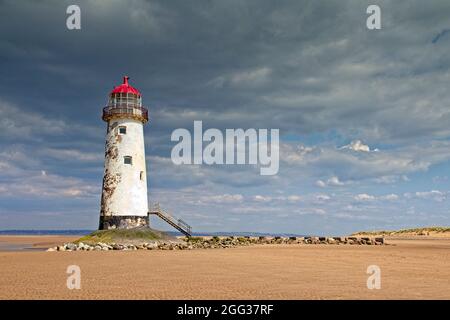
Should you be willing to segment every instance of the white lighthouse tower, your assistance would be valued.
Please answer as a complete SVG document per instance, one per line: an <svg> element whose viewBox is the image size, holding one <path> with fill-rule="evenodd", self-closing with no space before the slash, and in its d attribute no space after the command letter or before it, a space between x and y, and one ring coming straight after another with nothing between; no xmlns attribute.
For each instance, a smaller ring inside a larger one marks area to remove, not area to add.
<svg viewBox="0 0 450 320"><path fill-rule="evenodd" d="M124 76L122 84L114 88L110 94L108 104L103 110L102 118L107 124L104 173L99 229L130 228L145 226L149 226L148 212L146 166L143 127L148 120L148 110L142 106L142 100L140 92L128 84L129 77Z"/></svg>

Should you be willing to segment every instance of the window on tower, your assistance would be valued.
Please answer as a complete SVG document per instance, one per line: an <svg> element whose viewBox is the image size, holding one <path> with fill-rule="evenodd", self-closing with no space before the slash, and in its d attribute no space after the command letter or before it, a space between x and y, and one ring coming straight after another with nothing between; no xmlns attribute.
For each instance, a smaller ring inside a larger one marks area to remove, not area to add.
<svg viewBox="0 0 450 320"><path fill-rule="evenodd" d="M119 129L119 134L123 135L126 134L126 126L120 126Z"/></svg>
<svg viewBox="0 0 450 320"><path fill-rule="evenodd" d="M124 164L127 164L132 165L132 157L130 156L124 156Z"/></svg>

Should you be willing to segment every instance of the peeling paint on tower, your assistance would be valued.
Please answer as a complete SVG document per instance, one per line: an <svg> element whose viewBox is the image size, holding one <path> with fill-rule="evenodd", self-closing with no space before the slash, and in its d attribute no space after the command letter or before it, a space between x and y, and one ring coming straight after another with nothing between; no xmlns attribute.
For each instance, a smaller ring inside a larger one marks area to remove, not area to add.
<svg viewBox="0 0 450 320"><path fill-rule="evenodd" d="M101 214L105 216L109 216L113 215L113 212L111 212L109 204L112 198L114 192L117 186L120 182L121 174L119 173L113 174L109 173L108 169L106 169L105 172L103 180L102 196L101 201Z"/></svg>

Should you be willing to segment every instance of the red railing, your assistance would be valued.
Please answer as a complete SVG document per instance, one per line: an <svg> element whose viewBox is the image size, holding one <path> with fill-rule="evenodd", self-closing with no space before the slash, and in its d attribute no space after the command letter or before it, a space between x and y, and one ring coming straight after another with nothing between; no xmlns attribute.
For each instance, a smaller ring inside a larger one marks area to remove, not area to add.
<svg viewBox="0 0 450 320"><path fill-rule="evenodd" d="M148 122L148 110L144 107L124 105L117 105L113 106L108 106L103 109L103 113L102 118L105 122L113 118L125 118L130 117L144 122Z"/></svg>

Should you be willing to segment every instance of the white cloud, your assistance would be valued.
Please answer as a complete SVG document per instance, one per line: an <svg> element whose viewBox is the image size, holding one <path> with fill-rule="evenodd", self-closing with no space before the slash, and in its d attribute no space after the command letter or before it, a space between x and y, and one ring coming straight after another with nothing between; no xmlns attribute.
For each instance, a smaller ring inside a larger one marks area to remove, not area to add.
<svg viewBox="0 0 450 320"><path fill-rule="evenodd" d="M354 196L354 200L359 201L372 201L379 200L394 201L399 199L399 196L395 194L390 194L378 196L371 195L364 193Z"/></svg>
<svg viewBox="0 0 450 320"><path fill-rule="evenodd" d="M368 152L370 152L371 151L369 146L364 144L359 140L354 140L348 145L341 147L341 149L347 149L355 151ZM378 151L378 149L375 150Z"/></svg>
<svg viewBox="0 0 450 320"><path fill-rule="evenodd" d="M337 176L334 176L325 181L319 180L316 181L316 185L323 188L329 186L334 186L332 187L340 186L344 186L346 183L342 182ZM348 183L350 182L346 182Z"/></svg>
<svg viewBox="0 0 450 320"><path fill-rule="evenodd" d="M9 197L25 196L40 197L92 197L99 196L101 191L101 180L97 184L87 180L67 175L61 175L49 172L47 169L43 169L43 160L35 155L40 152L33 153L34 157L30 157L30 153L22 147L12 147L0 152L0 166L2 178L0 181L0 196Z"/></svg>
<svg viewBox="0 0 450 320"><path fill-rule="evenodd" d="M405 182L409 181L409 178L405 175L390 175L386 176L382 176L377 178L372 179L377 183L384 184L393 184L399 182Z"/></svg>
<svg viewBox="0 0 450 320"><path fill-rule="evenodd" d="M345 183L341 182L337 176L335 176L331 177L331 178L327 180L327 185L334 186L343 186L344 184Z"/></svg>
<svg viewBox="0 0 450 320"><path fill-rule="evenodd" d="M288 201L295 202L301 201L301 197L297 195L291 195L287 197Z"/></svg>
<svg viewBox="0 0 450 320"><path fill-rule="evenodd" d="M318 194L320 195L316 195L316 199L320 201L324 201L332 199L331 198L331 197L325 194Z"/></svg>
<svg viewBox="0 0 450 320"><path fill-rule="evenodd" d="M429 199L440 202L446 200L447 196L448 195L444 192L437 190L432 190L430 191L416 192L413 194L413 198L414 197L422 199ZM411 194L407 193L409 194L406 194L407 197L411 197Z"/></svg>
<svg viewBox="0 0 450 320"><path fill-rule="evenodd" d="M306 214L317 215L322 216L327 214L327 211L325 209L321 208L307 207L309 208L304 208L300 210L300 214Z"/></svg>
<svg viewBox="0 0 450 320"><path fill-rule="evenodd" d="M255 195L254 198L255 201L262 202L267 202L272 200L272 197L259 195Z"/></svg>
<svg viewBox="0 0 450 320"><path fill-rule="evenodd" d="M392 201L400 199L399 198L399 196L395 194L387 194L389 195L382 196L379 198Z"/></svg>
<svg viewBox="0 0 450 320"><path fill-rule="evenodd" d="M39 171L23 171L21 175L6 182L0 182L0 196L7 197L20 197L51 198L56 198L63 197L67 198L80 197L99 197L101 190L101 184L99 183L93 184L78 178L62 176L61 175L51 174L43 170Z"/></svg>
<svg viewBox="0 0 450 320"><path fill-rule="evenodd" d="M214 195L206 196L202 197L200 201L204 203L210 203L208 202L219 203L235 203L242 202L244 198L241 194L223 194L221 195Z"/></svg>
<svg viewBox="0 0 450 320"><path fill-rule="evenodd" d="M317 180L316 182L316 186L323 188L327 186L325 182L321 180Z"/></svg>
<svg viewBox="0 0 450 320"><path fill-rule="evenodd" d="M376 199L375 196L363 193L364 194L359 194L354 197L355 200L360 201L371 201Z"/></svg>

